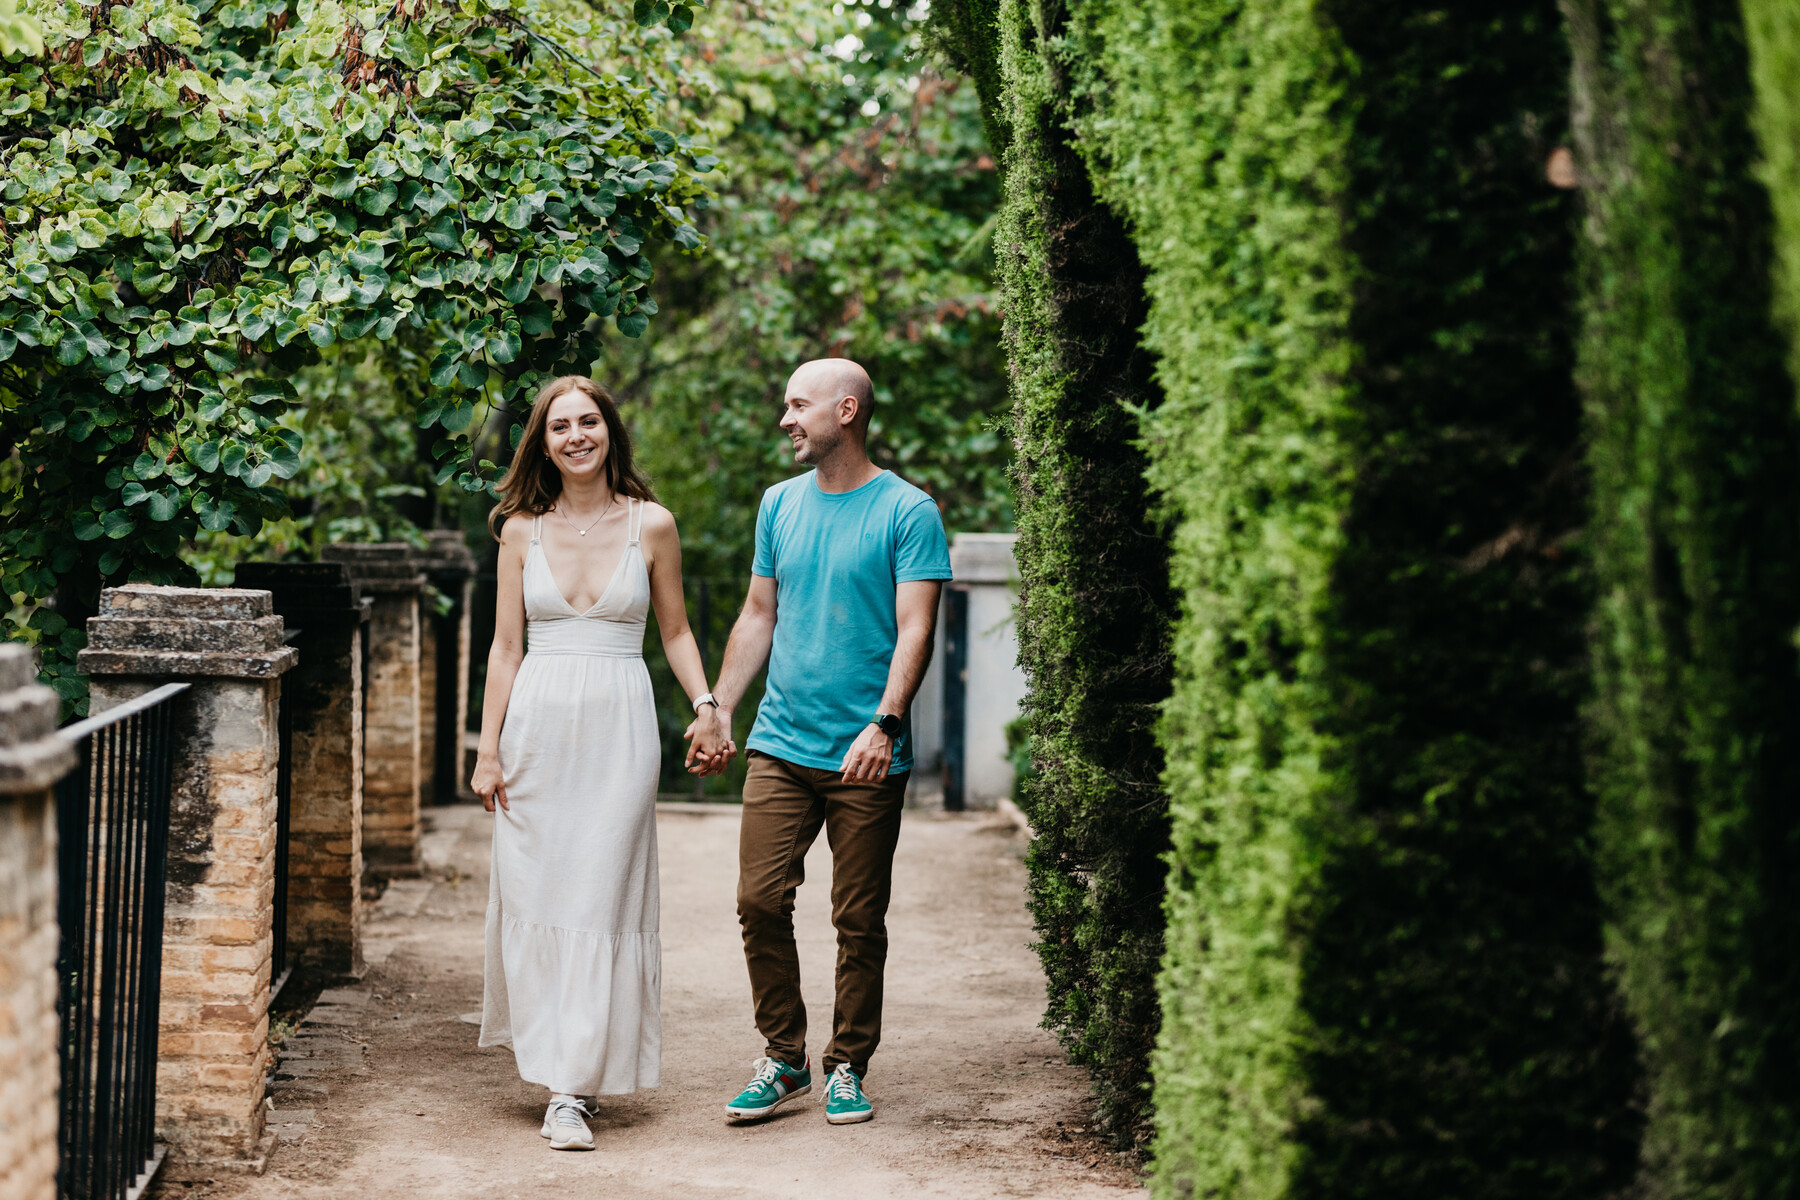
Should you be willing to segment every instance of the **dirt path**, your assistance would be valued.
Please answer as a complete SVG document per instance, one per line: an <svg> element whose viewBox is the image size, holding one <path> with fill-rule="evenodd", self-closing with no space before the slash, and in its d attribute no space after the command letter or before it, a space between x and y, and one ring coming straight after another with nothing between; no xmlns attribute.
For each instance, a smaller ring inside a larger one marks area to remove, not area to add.
<svg viewBox="0 0 1800 1200"><path fill-rule="evenodd" d="M331 991L289 1044L278 1078L272 1122L282 1139L263 1177L159 1185L159 1195L204 1200L579 1197L757 1200L778 1197L1123 1197L1138 1194L1137 1180L1085 1133L1090 1111L1084 1079L1037 1024L1043 988L1022 903L1021 837L1009 823L989 817L908 813L897 860L884 1038L868 1082L879 1115L869 1124L833 1128L809 1099L756 1127L727 1127L721 1111L759 1053L734 911L736 811L660 813L664 953L664 1084L657 1090L602 1101L595 1154L551 1152L537 1134L545 1093L518 1080L509 1051L476 1049L477 1029L463 1018L481 1003L482 915L487 895L488 817L478 808L431 809L427 879L391 886L368 925L371 968L358 986ZM828 855L822 836L809 860L796 918L814 1040L829 1018L834 944L827 903Z"/></svg>

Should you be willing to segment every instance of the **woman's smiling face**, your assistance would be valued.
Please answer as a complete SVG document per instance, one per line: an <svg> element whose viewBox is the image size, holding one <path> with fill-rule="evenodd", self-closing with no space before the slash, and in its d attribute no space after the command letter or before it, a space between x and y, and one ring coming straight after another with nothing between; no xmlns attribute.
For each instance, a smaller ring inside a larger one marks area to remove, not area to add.
<svg viewBox="0 0 1800 1200"><path fill-rule="evenodd" d="M607 426L595 401L581 391L571 389L551 400L545 427L545 443L547 454L566 480L589 479L603 474L610 446Z"/></svg>

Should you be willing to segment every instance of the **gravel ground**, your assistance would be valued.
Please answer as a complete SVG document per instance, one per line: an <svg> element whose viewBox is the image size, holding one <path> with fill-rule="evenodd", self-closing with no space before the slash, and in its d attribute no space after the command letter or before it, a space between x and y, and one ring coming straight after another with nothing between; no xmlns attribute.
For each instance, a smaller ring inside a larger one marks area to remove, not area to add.
<svg viewBox="0 0 1800 1200"><path fill-rule="evenodd" d="M263 1175L199 1180L158 1179L156 1195L206 1200L603 1197L756 1200L778 1197L1121 1197L1141 1193L1139 1178L1092 1137L1085 1079L1037 1024L1044 996L1023 897L1022 835L992 815L908 812L898 853L883 1043L867 1084L878 1115L867 1124L831 1128L816 1093L758 1126L727 1126L722 1111L760 1053L734 912L736 808L660 812L664 961L664 1084L651 1092L602 1099L594 1153L553 1153L537 1133L546 1093L519 1080L507 1049L478 1050L470 1015L480 1002L490 818L476 807L429 809L425 879L394 883L373 910L367 933L370 968L360 982L328 991L284 1047L270 1122L280 1139ZM815 1056L830 1012L834 943L828 904L829 853L821 836L809 860L796 916Z"/></svg>

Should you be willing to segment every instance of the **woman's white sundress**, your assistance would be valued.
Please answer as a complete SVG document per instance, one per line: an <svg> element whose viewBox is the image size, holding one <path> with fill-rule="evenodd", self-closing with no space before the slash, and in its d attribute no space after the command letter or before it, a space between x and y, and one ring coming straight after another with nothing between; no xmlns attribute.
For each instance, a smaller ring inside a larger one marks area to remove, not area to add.
<svg viewBox="0 0 1800 1200"><path fill-rule="evenodd" d="M528 648L513 686L500 739L500 759L510 810L495 809L480 1046L512 1044L521 1078L570 1095L620 1094L658 1085L660 1070L660 922L655 807L661 753L652 686L641 654L651 589L639 542L643 504L629 501L626 549L604 593L587 612L577 612L558 590L540 543L542 517L536 519L522 574Z"/></svg>

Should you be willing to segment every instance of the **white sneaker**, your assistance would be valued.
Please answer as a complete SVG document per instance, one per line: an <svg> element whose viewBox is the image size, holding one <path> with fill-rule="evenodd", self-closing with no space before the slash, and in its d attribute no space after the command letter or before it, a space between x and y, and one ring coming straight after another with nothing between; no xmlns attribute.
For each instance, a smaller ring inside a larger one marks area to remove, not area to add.
<svg viewBox="0 0 1800 1200"><path fill-rule="evenodd" d="M557 1100L548 1106L540 1132L541 1136L549 1140L552 1150L590 1151L595 1149L594 1139L585 1119L587 1112L583 1104Z"/></svg>

